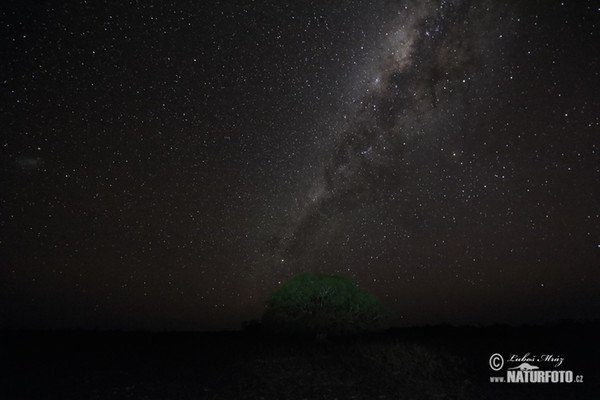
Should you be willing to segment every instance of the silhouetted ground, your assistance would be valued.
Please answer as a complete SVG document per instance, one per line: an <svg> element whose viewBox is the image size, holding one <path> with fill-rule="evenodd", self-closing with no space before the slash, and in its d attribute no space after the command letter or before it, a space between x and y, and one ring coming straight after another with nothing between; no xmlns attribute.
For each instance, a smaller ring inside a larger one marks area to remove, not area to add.
<svg viewBox="0 0 600 400"><path fill-rule="evenodd" d="M3 332L0 354L2 369L0 384L0 399L314 399L600 399L599 324L587 323L549 327L517 328L504 327L480 328L434 327L391 330L387 333L331 338L319 342L311 338L278 338L244 332L202 333L88 332ZM562 368L584 376L584 383L560 384L528 384L490 383L490 377L505 374L492 372L488 359L495 352L507 357L511 354L551 354L564 358Z"/></svg>

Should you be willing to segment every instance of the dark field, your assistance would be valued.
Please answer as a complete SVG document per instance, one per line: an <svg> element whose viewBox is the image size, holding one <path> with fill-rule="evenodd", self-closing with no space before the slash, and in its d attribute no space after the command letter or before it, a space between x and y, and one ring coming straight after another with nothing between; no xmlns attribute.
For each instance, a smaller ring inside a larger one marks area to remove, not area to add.
<svg viewBox="0 0 600 400"><path fill-rule="evenodd" d="M275 338L251 332L195 333L99 332L3 332L0 358L2 367L0 399L341 399L600 399L600 375L598 342L600 326L596 323L529 328L462 328L440 327L391 330L387 333L328 338L319 342L311 338ZM489 358L494 352L504 355L549 354L562 357L565 362L558 368L548 363L538 363L540 369L565 369L583 376L584 383L542 384L490 383L490 376L506 376L506 367L496 374L489 368Z"/></svg>

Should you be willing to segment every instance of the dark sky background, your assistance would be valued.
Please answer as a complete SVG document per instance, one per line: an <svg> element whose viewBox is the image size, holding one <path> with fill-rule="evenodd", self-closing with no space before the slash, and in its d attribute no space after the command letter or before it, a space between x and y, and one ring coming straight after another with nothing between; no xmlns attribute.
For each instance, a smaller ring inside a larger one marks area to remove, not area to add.
<svg viewBox="0 0 600 400"><path fill-rule="evenodd" d="M295 273L308 270L345 274L396 312L398 325L448 322L455 324L534 323L600 318L600 4L595 1L293 1L43 1L4 1L0 7L0 124L1 128L0 263L0 328L194 329L239 328L242 321L260 317L268 293Z"/></svg>

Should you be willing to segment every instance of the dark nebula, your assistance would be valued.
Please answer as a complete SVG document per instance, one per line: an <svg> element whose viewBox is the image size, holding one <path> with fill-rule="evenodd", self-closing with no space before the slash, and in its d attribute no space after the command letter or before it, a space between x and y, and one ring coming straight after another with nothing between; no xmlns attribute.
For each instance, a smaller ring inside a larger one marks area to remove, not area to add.
<svg viewBox="0 0 600 400"><path fill-rule="evenodd" d="M190 1L142 4L117 2L9 3L1 11L5 71L2 83L2 162L1 245L4 260L0 275L1 320L4 327L81 327L175 329L219 329L260 317L267 293L295 273L308 270L343 274L375 294L396 313L398 325L449 322L455 324L524 323L599 318L600 200L600 9L593 1L441 1L299 2L230 2L199 5Z"/></svg>

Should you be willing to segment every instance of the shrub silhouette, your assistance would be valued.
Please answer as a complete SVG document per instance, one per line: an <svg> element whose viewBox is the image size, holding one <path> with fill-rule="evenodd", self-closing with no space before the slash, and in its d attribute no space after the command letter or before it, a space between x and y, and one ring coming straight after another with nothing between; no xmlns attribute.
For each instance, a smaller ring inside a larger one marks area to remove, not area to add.
<svg viewBox="0 0 600 400"><path fill-rule="evenodd" d="M287 333L334 334L358 332L383 328L386 323L388 312L373 294L363 289L357 288L352 281L343 276L309 272L305 272L295 276L272 292L267 302L267 308L262 318L263 327L267 332L280 333Z"/></svg>

